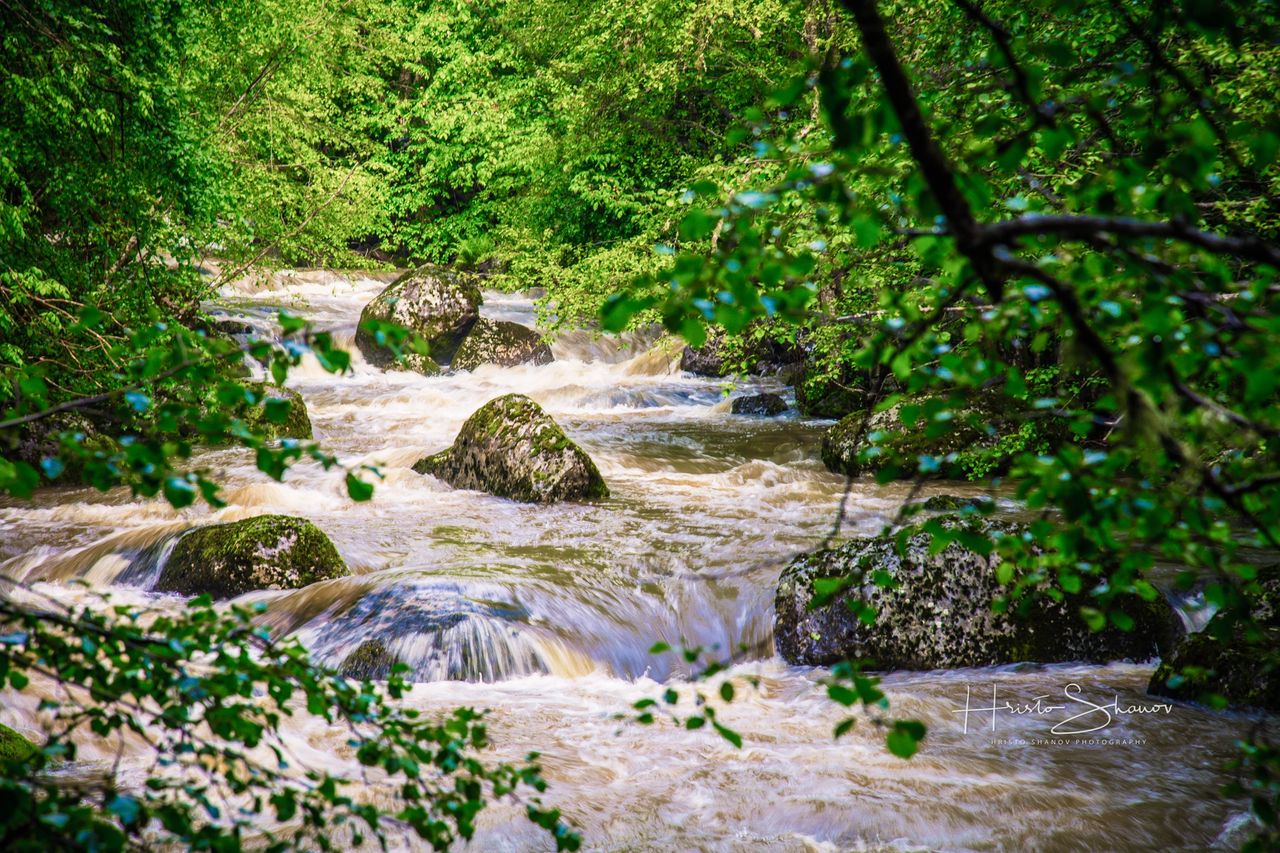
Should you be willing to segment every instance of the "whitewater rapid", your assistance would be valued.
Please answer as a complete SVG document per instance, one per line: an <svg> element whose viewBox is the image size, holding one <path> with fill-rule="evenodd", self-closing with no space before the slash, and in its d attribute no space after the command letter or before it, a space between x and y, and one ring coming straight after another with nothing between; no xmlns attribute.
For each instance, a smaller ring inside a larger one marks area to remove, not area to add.
<svg viewBox="0 0 1280 853"><path fill-rule="evenodd" d="M996 688L1009 697L1059 696L1067 683L1122 704L1144 701L1151 665L1034 666L887 675L893 714L921 718L930 728L922 752L908 762L892 757L868 720L836 743L830 733L845 713L825 697L822 670L787 666L772 652L772 604L777 577L789 558L822 542L831 531L846 482L822 468L817 452L825 424L797 417L762 419L730 415L725 392L788 391L768 381L734 382L695 377L678 371L679 350L642 333L615 339L572 331L557 337L552 365L481 369L434 377L372 368L354 352L353 374L335 378L308 357L288 382L306 401L317 439L347 463L373 464L381 474L369 503L350 502L340 473L303 463L278 484L258 473L244 451L205 451L196 460L219 474L227 508L174 511L160 503L82 489L56 489L0 505L0 571L38 581L41 591L72 602L107 588L120 600L179 606L181 601L149 593L164 542L187 527L270 512L305 516L328 533L354 574L297 591L253 593L273 628L297 634L322 659L335 664L369 636L381 636L422 681L405 700L427 711L465 704L489 709L495 758L517 759L537 749L551 787L544 800L561 808L592 850L1201 850L1226 841L1242 809L1218 797L1225 762L1248 719L1179 705L1165 715L1119 716L1097 736L1076 743L1046 743L1044 719L1008 715L964 729L956 712L972 692ZM596 461L614 496L596 503L531 506L453 488L410 470L415 460L449 446L465 418L488 400L515 391L537 400ZM385 285L386 277L314 272L224 293L215 308L272 335L276 311L293 310L350 347L360 308ZM688 667L675 653L649 654L657 641L706 647L732 664L740 698L719 713L745 740L740 750L711 733L620 720L634 702L673 685L686 692ZM848 504L841 535L874 534L892 520L911 488L859 482ZM514 804L485 810L472 850L539 850L547 841ZM294 719L286 736L299 754L336 772L358 773L343 730ZM488 292L483 314L533 325L537 318L529 298ZM34 731L35 701L9 700L0 722ZM114 757L88 743L81 754L88 762ZM958 483L929 489L963 494Z"/></svg>

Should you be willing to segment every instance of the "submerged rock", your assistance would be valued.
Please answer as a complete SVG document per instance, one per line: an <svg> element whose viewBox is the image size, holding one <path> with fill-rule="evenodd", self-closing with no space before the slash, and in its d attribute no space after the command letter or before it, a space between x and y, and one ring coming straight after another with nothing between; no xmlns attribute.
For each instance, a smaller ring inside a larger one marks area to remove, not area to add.
<svg viewBox="0 0 1280 853"><path fill-rule="evenodd" d="M780 395L769 393L744 396L733 399L731 403L731 410L732 414L766 416L772 417L780 414L788 408L787 403Z"/></svg>
<svg viewBox="0 0 1280 853"><path fill-rule="evenodd" d="M457 488L478 490L524 502L546 503L607 497L609 492L595 464L534 401L524 395L510 394L491 401L471 415L463 425L454 444L448 449L418 462L413 469L419 473L433 475Z"/></svg>
<svg viewBox="0 0 1280 853"><path fill-rule="evenodd" d="M527 612L496 600L474 601L456 584L434 580L401 580L366 592L350 606L328 619L314 645L321 656L340 659L339 670L346 677L374 680L386 680L395 664L402 663L409 668L403 678L417 682L452 680L488 682L551 671L537 640L526 631Z"/></svg>
<svg viewBox="0 0 1280 853"><path fill-rule="evenodd" d="M369 303L362 312L355 342L368 362L378 367L389 367L395 362L392 353L378 344L374 335L363 328L366 321L377 320L398 324L417 334L429 347L430 359L414 354L406 357L404 364L411 369L426 373L438 372L438 366L448 364L478 318L482 298L475 276L429 265L409 272L391 284Z"/></svg>
<svg viewBox="0 0 1280 853"><path fill-rule="evenodd" d="M190 595L210 594L216 599L230 598L254 590L302 588L316 581L348 575L349 570L327 536L312 523L304 519L279 515L263 515L239 521L196 528L181 535L161 570L155 590Z"/></svg>
<svg viewBox="0 0 1280 853"><path fill-rule="evenodd" d="M399 661L380 639L372 639L363 642L345 658L339 668L340 675L363 680L385 680L390 676L392 667Z"/></svg>
<svg viewBox="0 0 1280 853"><path fill-rule="evenodd" d="M209 331L218 334L231 337L253 335L256 328L248 322L231 318L210 318L206 324Z"/></svg>
<svg viewBox="0 0 1280 853"><path fill-rule="evenodd" d="M994 665L1025 661L1041 662L1146 660L1170 649L1183 634L1182 623L1163 596L1150 603L1128 595L1112 604L1134 618L1133 630L1126 632L1110 626L1093 633L1082 620L1079 608L1093 601L1084 594L1068 595L1059 603L1041 594L1023 599L1016 613L993 613L992 602L1009 590L995 578L1000 556L983 557L953 543L938 554L929 554L927 536L918 533L908 538L905 558L897 554L894 535L854 540L838 548L803 555L784 568L776 595L775 642L781 657L795 664L828 665L847 658L869 660L881 670L921 670ZM820 608L808 609L817 580L852 577L852 584ZM873 606L878 614L869 626L849 606L861 601ZM1020 529L974 522L965 524L975 531L995 535ZM893 583L888 589L873 582L872 576L881 571Z"/></svg>
<svg viewBox="0 0 1280 853"><path fill-rule="evenodd" d="M1280 711L1280 673L1269 666L1263 651L1280 648L1280 571L1272 567L1260 580L1261 594L1253 603L1252 618L1257 624L1257 635L1251 637L1245 627L1224 614L1215 615L1201 631L1189 635L1164 658L1152 677L1148 687L1148 693L1182 700L1201 701L1211 693L1223 697L1231 707Z"/></svg>
<svg viewBox="0 0 1280 853"><path fill-rule="evenodd" d="M37 751L37 745L21 734L10 727L0 724L0 763L7 762L17 762L24 761Z"/></svg>
<svg viewBox="0 0 1280 853"><path fill-rule="evenodd" d="M505 367L528 363L538 365L551 363L554 359L550 348L536 331L520 324L507 321L496 321L480 318L471 329L453 357L451 367L463 370L471 370L483 364L492 364Z"/></svg>

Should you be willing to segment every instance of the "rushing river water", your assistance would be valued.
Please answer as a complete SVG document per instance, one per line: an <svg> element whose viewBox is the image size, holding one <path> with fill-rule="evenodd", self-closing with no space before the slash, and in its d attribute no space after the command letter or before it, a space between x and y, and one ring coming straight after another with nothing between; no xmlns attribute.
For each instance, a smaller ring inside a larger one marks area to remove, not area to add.
<svg viewBox="0 0 1280 853"><path fill-rule="evenodd" d="M837 743L831 736L842 710L824 697L823 671L785 665L772 653L772 603L777 577L790 556L819 544L831 529L844 486L816 458L824 423L730 415L721 382L680 373L668 350L649 348L653 338L601 339L573 332L555 342L555 363L431 377L370 368L354 353L354 375L333 377L308 360L288 381L305 399L319 440L346 461L375 463L384 475L370 503L350 503L339 474L301 465L278 484L257 473L245 452L209 451L198 460L221 473L226 509L173 511L162 504L84 490L48 490L31 502L0 505L0 570L39 581L43 591L71 600L85 595L73 578L130 600L154 599L155 556L138 558L145 549L186 526L271 512L305 516L327 531L354 575L292 592L257 593L275 627L296 632L316 653L335 664L367 637L377 634L424 679L405 701L430 711L465 704L490 709L494 757L514 760L536 748L551 786L545 800L561 808L592 850L1199 850L1225 845L1242 809L1219 798L1222 769L1247 719L1178 705L1167 713L1119 715L1093 734L1055 739L1049 728L1072 712L999 716L955 713L991 699L1063 704L1065 686L1075 683L1096 704L1146 705L1151 665L1037 666L887 675L886 688L895 714L919 718L930 727L922 752L908 762L889 755L874 727L864 721ZM512 391L535 398L597 462L614 495L600 503L529 506L448 486L410 470L416 459L449 445L466 417L489 399ZM624 722L616 715L688 674L676 656L647 653L659 641L714 647L735 661L732 677L760 679L719 715L745 739L740 750L708 732ZM315 272L262 291L228 293L221 308L269 331L280 307L302 314L350 345L359 311L385 282ZM538 850L548 842L513 803L485 810L472 850ZM844 534L876 533L896 513L909 489L860 482L849 499ZM288 736L296 752L338 771L357 768L342 729L294 721ZM534 324L530 301L489 292L484 314ZM35 730L34 699L0 708L0 722ZM87 744L82 758L113 759Z"/></svg>

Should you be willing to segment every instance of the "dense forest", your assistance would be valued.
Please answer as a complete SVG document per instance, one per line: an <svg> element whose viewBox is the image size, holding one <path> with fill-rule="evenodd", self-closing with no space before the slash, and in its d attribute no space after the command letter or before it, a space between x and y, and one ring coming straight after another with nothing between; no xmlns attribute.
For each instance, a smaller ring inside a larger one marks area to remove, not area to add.
<svg viewBox="0 0 1280 853"><path fill-rule="evenodd" d="M642 744L678 728L689 750L753 750L751 707L805 689L820 696L824 750L876 749L880 782L949 745L934 681L900 683L899 674L1026 666L1095 666L1076 678L1123 682L1127 700L1191 715L1181 738L1217 737L1194 761L1170 746L1162 767L1173 843L1127 812L1106 847L1280 849L1280 753L1271 717L1280 702L1280 8L1272 0L1012 3L1005 0L706 0L246 2L0 2L0 532L0 728L0 847L7 849L344 849L368 845L529 849L727 849L728 835L614 835L556 790L575 776L549 743L503 751L506 693L430 693L438 683L555 677L574 654L613 675L611 720ZM926 849L1067 849L1050 831L988 838L872 820L878 836L781 827L841 848L898 837ZM661 588L658 604L596 589L573 594L628 623L628 647L608 654L594 616L538 603L617 563L634 569L618 589ZM410 598L417 610L408 635L434 638L442 670L355 631L350 648L324 645L363 608L386 614ZM293 515L372 513L403 499L450 518L416 537L389 516L360 516L333 539ZM435 611L440 589L343 585L342 576L403 579L444 549L461 610ZM508 626L476 636L505 650L480 662L444 645L461 623ZM386 415L407 400L453 444L400 437ZM302 717L329 731L348 763L308 763ZM732 487L683 484L732 446ZM254 579L197 577L255 548ZM721 586L688 604L680 579L712 568ZM246 493L321 483L305 498L251 504ZM697 523L654 519L685 488ZM502 566L543 562L506 601ZM259 558L284 537L303 557L265 569ZM734 599L734 615L697 628L698 606ZM452 517L492 513L489 542ZM340 307L338 280L373 282ZM207 531L252 522L229 545ZM106 554L126 568L98 589ZM529 826L485 824L514 807ZM451 504L456 487L495 503ZM645 406L669 420L625 422ZM586 531L563 542L539 525ZM309 269L339 276L296 286Z"/></svg>

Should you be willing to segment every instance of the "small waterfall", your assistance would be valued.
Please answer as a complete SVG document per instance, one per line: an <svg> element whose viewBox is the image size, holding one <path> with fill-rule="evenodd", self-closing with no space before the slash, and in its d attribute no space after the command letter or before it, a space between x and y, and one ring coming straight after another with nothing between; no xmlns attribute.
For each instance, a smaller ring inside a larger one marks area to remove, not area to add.
<svg viewBox="0 0 1280 853"><path fill-rule="evenodd" d="M351 655L367 643L374 642L392 659L410 666L409 680L491 682L535 674L582 675L595 669L591 661L554 639L536 632L526 622L529 614L511 605L479 601L467 596L462 586L451 582L403 581L373 588L357 598L353 604L339 603L334 610L316 616L298 634L321 659L342 671Z"/></svg>
<svg viewBox="0 0 1280 853"><path fill-rule="evenodd" d="M117 584L136 585L125 577L134 574L141 578L145 572L143 568L133 569L151 560L160 558L157 549L161 544L191 526L190 522L178 520L119 531L88 545L65 551L40 550L0 564L0 575L26 581L66 581L79 577L99 587Z"/></svg>
<svg viewBox="0 0 1280 853"><path fill-rule="evenodd" d="M605 336L597 332L585 330L567 330L560 333L552 345L553 356L560 360L617 364L630 361L644 354L662 335L661 327L654 326L645 329L625 332L621 334Z"/></svg>

